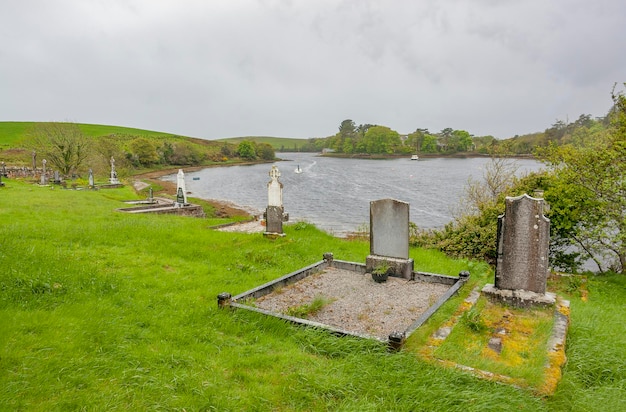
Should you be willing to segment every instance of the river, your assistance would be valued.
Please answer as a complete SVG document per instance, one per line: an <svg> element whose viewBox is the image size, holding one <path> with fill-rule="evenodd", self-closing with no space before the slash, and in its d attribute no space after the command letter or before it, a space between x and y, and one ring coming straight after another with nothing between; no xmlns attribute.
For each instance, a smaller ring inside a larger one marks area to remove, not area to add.
<svg viewBox="0 0 626 412"><path fill-rule="evenodd" d="M421 158L417 162L406 158L386 160L352 159L322 157L313 153L277 153L282 160L275 163L281 172L280 180L283 184L283 199L285 211L290 214L290 221L305 220L334 235L341 236L349 232L365 229L369 223L369 201L385 198L393 198L410 203L410 220L422 228L441 227L453 219L454 210L458 208L469 178L481 180L486 166L491 160L487 158ZM267 186L271 164L259 164L242 166L214 167L184 174L186 189L193 197L229 201L259 213L267 206ZM519 175L541 169L543 164L531 159L513 159ZM168 175L163 180L176 182L176 175ZM294 173L298 165L303 173Z"/></svg>

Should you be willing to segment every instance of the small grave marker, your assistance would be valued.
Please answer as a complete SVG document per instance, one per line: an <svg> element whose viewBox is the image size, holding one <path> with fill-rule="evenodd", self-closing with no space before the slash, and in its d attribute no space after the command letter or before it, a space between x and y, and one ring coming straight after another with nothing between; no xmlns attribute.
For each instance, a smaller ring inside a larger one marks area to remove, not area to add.
<svg viewBox="0 0 626 412"><path fill-rule="evenodd" d="M90 167L89 172L89 179L88 184L90 188L94 188L95 187L94 180L93 170Z"/></svg>

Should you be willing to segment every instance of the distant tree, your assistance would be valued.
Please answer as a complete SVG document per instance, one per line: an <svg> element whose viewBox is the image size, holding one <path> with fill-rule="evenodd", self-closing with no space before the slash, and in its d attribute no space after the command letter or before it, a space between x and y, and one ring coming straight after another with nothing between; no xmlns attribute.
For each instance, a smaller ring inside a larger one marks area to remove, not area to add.
<svg viewBox="0 0 626 412"><path fill-rule="evenodd" d="M174 149L173 145L169 142L165 141L158 151L160 162L164 164L172 164L172 157L174 153Z"/></svg>
<svg viewBox="0 0 626 412"><path fill-rule="evenodd" d="M369 128L365 135L364 140L367 153L376 154L392 154L401 144L400 137L397 131L391 130L390 128L383 126L374 126Z"/></svg>
<svg viewBox="0 0 626 412"><path fill-rule="evenodd" d="M425 134L422 141L421 150L424 153L436 153L437 151L437 147L438 141L437 137L430 134Z"/></svg>
<svg viewBox="0 0 626 412"><path fill-rule="evenodd" d="M614 109L610 116L611 126L607 133L598 133L595 140L586 140L582 146L567 145L561 146L552 145L541 153L552 167L555 177L545 192L546 196L552 207L557 208L561 214L551 214L551 219L555 219L561 230L559 235L570 240L571 244L578 246L584 254L595 261L602 272L609 270L626 273L626 98L622 92L617 93L614 89L612 95Z"/></svg>
<svg viewBox="0 0 626 412"><path fill-rule="evenodd" d="M464 130L454 130L451 135L451 139L454 139L454 144L451 144L454 150L463 152L467 151L471 149L473 144L472 137L470 133Z"/></svg>
<svg viewBox="0 0 626 412"><path fill-rule="evenodd" d="M138 165L147 166L154 164L158 161L159 157L154 144L148 139L144 137L139 137L130 142L131 157L134 163Z"/></svg>
<svg viewBox="0 0 626 412"><path fill-rule="evenodd" d="M275 158L275 153L274 149L270 144L266 143L258 143L256 149L257 156L264 160L274 160Z"/></svg>
<svg viewBox="0 0 626 412"><path fill-rule="evenodd" d="M339 132L342 137L345 138L351 137L355 134L356 128L355 122L349 119L345 119L347 120L342 121L339 127Z"/></svg>
<svg viewBox="0 0 626 412"><path fill-rule="evenodd" d="M250 160L255 160L257 157L257 155L254 143L250 141L244 140L239 143L237 147L237 154L240 158Z"/></svg>
<svg viewBox="0 0 626 412"><path fill-rule="evenodd" d="M415 152L420 152L422 144L423 144L425 135L429 133L427 129L418 128L416 131L408 135L406 144L413 148Z"/></svg>
<svg viewBox="0 0 626 412"><path fill-rule="evenodd" d="M49 164L58 169L61 174L67 176L74 172L77 172L89 155L89 143L87 138L83 134L78 125L70 123L64 123L50 122L48 123L39 123L32 128L27 134L25 146L37 152L39 159L46 159Z"/></svg>

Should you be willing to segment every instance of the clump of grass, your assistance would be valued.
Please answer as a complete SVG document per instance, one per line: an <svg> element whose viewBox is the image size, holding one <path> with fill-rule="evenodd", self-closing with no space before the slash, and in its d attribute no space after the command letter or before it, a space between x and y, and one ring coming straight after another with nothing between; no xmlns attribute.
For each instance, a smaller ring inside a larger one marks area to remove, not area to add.
<svg viewBox="0 0 626 412"><path fill-rule="evenodd" d="M287 315L299 318L305 319L316 314L326 306L332 303L335 300L318 295L310 303L288 308L286 312Z"/></svg>
<svg viewBox="0 0 626 412"><path fill-rule="evenodd" d="M488 330L489 328L485 321L482 317L480 311L475 307L473 307L469 310L465 311L461 317L460 321L470 330L476 333L482 333Z"/></svg>

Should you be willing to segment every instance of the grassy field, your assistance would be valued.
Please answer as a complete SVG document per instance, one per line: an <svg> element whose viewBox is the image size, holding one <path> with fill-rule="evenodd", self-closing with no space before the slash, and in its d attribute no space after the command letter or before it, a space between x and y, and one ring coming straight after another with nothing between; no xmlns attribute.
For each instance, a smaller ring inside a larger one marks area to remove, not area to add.
<svg viewBox="0 0 626 412"><path fill-rule="evenodd" d="M116 134L122 134L148 136L156 137L163 136L171 136L174 134L154 131L116 126L85 124L77 124L85 135L95 137ZM37 122L5 122L0 121L0 148L16 147L24 136Z"/></svg>
<svg viewBox="0 0 626 412"><path fill-rule="evenodd" d="M463 372L424 362L418 355L419 342L455 310L467 288L447 305L398 353L390 354L380 344L349 338L338 338L321 331L300 328L251 313L218 311L215 297L221 292L239 293L321 259L323 253L330 251L339 259L363 262L370 249L366 242L336 239L305 223L286 226L287 237L272 240L257 234L222 233L209 228L215 221L174 216L128 215L114 211L126 200L140 197L129 188L94 191L59 190L6 179L6 187L0 189L0 411L131 410L307 411L316 410L373 411L456 411L515 410L612 411L625 410L626 326L623 319L626 302L625 276L590 277L586 283L570 279L556 281L551 285L573 301L567 351L568 361L555 395L539 399L530 391L483 380ZM492 273L484 264L450 260L436 252L411 249L417 269L453 275L466 268L472 272L473 285L491 281Z"/></svg>

